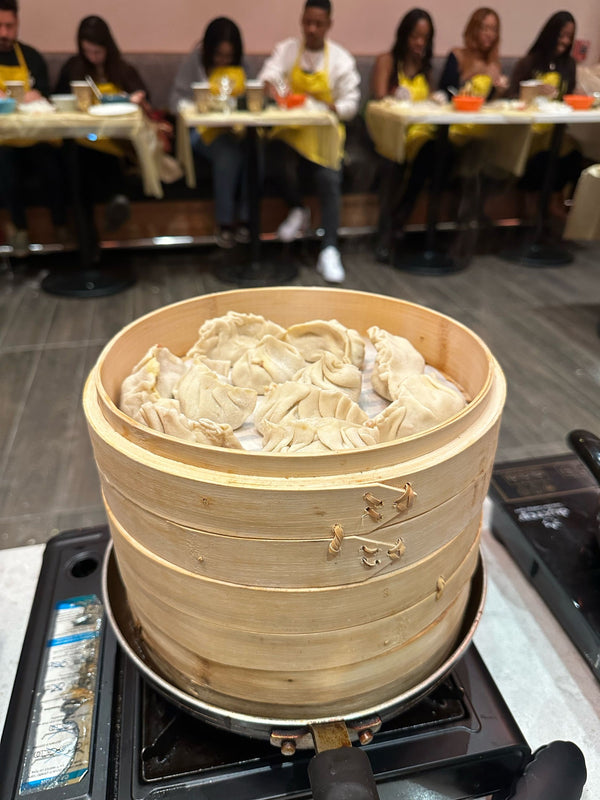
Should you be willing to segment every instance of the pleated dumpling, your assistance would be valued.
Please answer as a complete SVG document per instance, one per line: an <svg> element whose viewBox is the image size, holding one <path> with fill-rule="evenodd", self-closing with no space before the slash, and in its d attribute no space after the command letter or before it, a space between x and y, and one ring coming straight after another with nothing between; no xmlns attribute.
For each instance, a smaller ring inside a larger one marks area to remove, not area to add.
<svg viewBox="0 0 600 800"><path fill-rule="evenodd" d="M400 387L398 397L378 415L368 422L367 426L376 428L379 432L380 441L390 441L419 433L436 426L458 413L467 404L459 391L440 381L432 375L418 374L407 377Z"/></svg>
<svg viewBox="0 0 600 800"><path fill-rule="evenodd" d="M231 373L231 380L234 385L253 388L259 394L263 394L271 383L282 383L291 379L306 363L301 355L294 346L271 335L266 335L257 345L246 350L233 365Z"/></svg>
<svg viewBox="0 0 600 800"><path fill-rule="evenodd" d="M423 373L425 366L425 359L407 339L390 333L376 326L369 328L367 332L376 350L376 355L371 380L373 389L381 396L388 400L394 401L398 396L401 385L408 376Z"/></svg>
<svg viewBox="0 0 600 800"><path fill-rule="evenodd" d="M379 443L378 429L340 419L319 417L293 420L280 423L264 422L263 429L264 440L263 449L268 452L279 453L300 453L309 454L361 448Z"/></svg>
<svg viewBox="0 0 600 800"><path fill-rule="evenodd" d="M299 382L308 383L323 389L336 389L343 392L356 402L359 400L362 387L362 374L359 368L349 362L340 359L331 353L325 353L316 361L307 365L294 376L294 380Z"/></svg>
<svg viewBox="0 0 600 800"><path fill-rule="evenodd" d="M295 420L322 417L336 418L361 425L368 421L368 416L357 404L341 391L333 389L327 390L319 388L307 383L287 382L280 384L273 384L267 389L263 402L254 414L255 427L263 434L263 423L267 421L277 424Z"/></svg>
<svg viewBox="0 0 600 800"><path fill-rule="evenodd" d="M207 419L191 420L181 412L179 400L161 398L160 400L143 404L140 409L140 418L146 425L154 430L173 436L186 441L235 449L242 449L242 445L234 434L230 425L217 423Z"/></svg>
<svg viewBox="0 0 600 800"><path fill-rule="evenodd" d="M364 358L364 345L360 336L356 331L351 331L336 321L315 320L290 326L281 337L296 347L307 362L315 362L325 353L331 353L341 360L348 360L360 367ZM358 343L358 339L363 345L362 354ZM355 359L361 359L357 364Z"/></svg>
<svg viewBox="0 0 600 800"><path fill-rule="evenodd" d="M199 329L198 339L188 352L188 357L197 354L220 360L225 360L233 363L248 349L254 346L266 335L280 336L285 332L284 328L260 315L231 311L224 315L205 321Z"/></svg>
<svg viewBox="0 0 600 800"><path fill-rule="evenodd" d="M336 319L329 320L331 325L343 331L348 338L348 348L345 356L358 368L362 369L364 363L365 353L365 341L358 331L354 329L346 327Z"/></svg>
<svg viewBox="0 0 600 800"><path fill-rule="evenodd" d="M180 401L181 411L191 420L208 419L221 424L229 424L234 430L240 427L252 413L256 404L257 394L253 389L232 386L203 364L197 361L182 378L174 389L174 398Z"/></svg>
<svg viewBox="0 0 600 800"><path fill-rule="evenodd" d="M171 353L168 348L155 345L149 349L145 355L133 369L131 374L124 379L121 388L119 407L123 412L136 419L140 408L144 403L154 401L160 398L171 398L174 387L189 367L184 360Z"/></svg>

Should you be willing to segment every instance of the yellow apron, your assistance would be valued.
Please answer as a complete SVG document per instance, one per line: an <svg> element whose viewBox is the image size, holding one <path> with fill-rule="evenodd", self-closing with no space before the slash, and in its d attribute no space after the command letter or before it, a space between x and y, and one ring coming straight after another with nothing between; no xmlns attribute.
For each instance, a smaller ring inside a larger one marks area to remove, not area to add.
<svg viewBox="0 0 600 800"><path fill-rule="evenodd" d="M450 126L449 133L449 140L455 146L462 147L470 141L474 139L485 139L487 134L487 126L476 124L457 124ZM490 76L486 74L477 74L472 77L460 90L476 96L487 98L492 88L492 80Z"/></svg>
<svg viewBox="0 0 600 800"><path fill-rule="evenodd" d="M30 74L21 49L17 41L14 46L14 51L17 58L18 64L14 66L0 65L0 89L6 92L6 82L11 81L23 81L25 86L25 92L31 91ZM2 146L17 147L26 147L31 146L37 143L35 140L7 140L2 142Z"/></svg>
<svg viewBox="0 0 600 800"><path fill-rule="evenodd" d="M223 77L229 78L232 83L232 96L237 97L243 94L245 90L246 77L244 69L240 66L231 66L227 67L218 67L213 69L209 76L210 93L216 96L220 94L220 82ZM209 145L219 136L232 130L231 128L223 128L199 126L197 130L205 144ZM238 130L234 128L234 132L238 135L242 132L242 129Z"/></svg>
<svg viewBox="0 0 600 800"><path fill-rule="evenodd" d="M281 126L273 128L271 135L284 141L311 162L333 169L339 169L343 158L345 138L345 128L342 123L338 123L337 130L338 135L337 152L333 163L329 153L329 149L324 140L324 134L331 135L331 131L320 126ZM333 104L333 98L329 84L328 77L329 49L326 42L324 53L324 62L323 69L314 73L307 73L300 68L300 61L303 50L300 50L289 77L290 93L307 94L328 105Z"/></svg>
<svg viewBox="0 0 600 800"><path fill-rule="evenodd" d="M412 162L426 141L433 139L435 136L436 126L429 124L421 123L417 123L412 125L408 126L406 133L405 148L405 160ZM409 90L412 102L420 102L425 101L429 97L430 91L429 85L424 75L420 73L411 78L406 77L403 72L398 71L398 85L403 87Z"/></svg>
<svg viewBox="0 0 600 800"><path fill-rule="evenodd" d="M530 148L529 157L533 156L540 152L545 151L550 149L553 128L553 124L535 123L531 128L533 136ZM566 90L566 86L559 73L555 71L544 73L538 73L534 74L533 78L553 87L558 91L558 98L562 98ZM566 134L561 143L559 157L565 156L575 148L575 141Z"/></svg>

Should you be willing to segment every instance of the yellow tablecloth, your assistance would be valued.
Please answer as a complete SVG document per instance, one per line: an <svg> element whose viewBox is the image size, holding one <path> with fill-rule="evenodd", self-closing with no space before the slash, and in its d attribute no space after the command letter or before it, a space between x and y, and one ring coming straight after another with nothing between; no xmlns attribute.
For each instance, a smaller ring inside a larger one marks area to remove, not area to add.
<svg viewBox="0 0 600 800"><path fill-rule="evenodd" d="M160 153L155 132L151 125L140 109L135 113L102 117L83 112L64 112L34 113L18 112L0 115L0 142L18 139L42 141L83 138L90 134L106 137L125 139L131 141L139 163L145 194L162 199L163 191L158 169Z"/></svg>
<svg viewBox="0 0 600 800"><path fill-rule="evenodd" d="M225 113L219 111L200 113L191 107L181 109L178 114L176 134L176 146L177 158L184 168L187 185L192 188L196 186L196 179L193 156L189 134L189 129L198 127L267 128L278 126L318 126L320 130L320 146L324 159L333 166L337 163L339 135L338 130L338 118L333 112L325 110L313 110L300 108L282 109L275 107L269 107L260 112L236 111Z"/></svg>

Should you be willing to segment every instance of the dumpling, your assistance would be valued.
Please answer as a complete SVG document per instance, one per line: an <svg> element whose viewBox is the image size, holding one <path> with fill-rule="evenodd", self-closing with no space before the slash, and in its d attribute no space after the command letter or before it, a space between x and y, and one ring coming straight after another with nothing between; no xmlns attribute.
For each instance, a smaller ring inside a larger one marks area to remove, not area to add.
<svg viewBox="0 0 600 800"><path fill-rule="evenodd" d="M137 419L137 414L142 404L162 398L171 398L174 387L189 367L184 360L171 353L168 348L155 345L149 349L145 355L133 369L131 374L122 382L119 406L122 411L132 417Z"/></svg>
<svg viewBox="0 0 600 800"><path fill-rule="evenodd" d="M376 355L371 380L373 389L381 396L388 400L394 400L398 397L400 386L409 375L422 374L425 367L425 359L407 339L392 334L374 325L367 332L376 350Z"/></svg>
<svg viewBox="0 0 600 800"><path fill-rule="evenodd" d="M250 348L234 363L231 374L231 380L234 385L254 388L259 394L263 394L271 383L280 383L290 380L307 363L293 345L267 334L255 347Z"/></svg>
<svg viewBox="0 0 600 800"><path fill-rule="evenodd" d="M307 365L294 376L294 380L303 383L309 383L322 389L337 389L343 392L356 402L359 400L362 387L362 373L354 364L341 360L331 353L324 353L317 361Z"/></svg>
<svg viewBox="0 0 600 800"><path fill-rule="evenodd" d="M197 354L220 360L226 360L233 363L248 349L254 346L266 335L280 336L285 332L284 328L270 321L259 315L231 311L224 315L205 321L199 329L198 339L188 352L188 357Z"/></svg>
<svg viewBox="0 0 600 800"><path fill-rule="evenodd" d="M187 441L235 449L242 449L242 445L234 434L230 425L217 423L207 419L190 420L181 411L179 401L174 399L161 399L155 402L149 402L142 405L139 414L141 420L152 429L178 438Z"/></svg>
<svg viewBox="0 0 600 800"><path fill-rule="evenodd" d="M182 377L173 392L175 399L179 400L182 412L189 418L194 420L207 419L223 424L228 424L234 429L239 428L252 413L256 404L257 394L254 389L235 387L221 380L218 375L200 362L193 364L189 371Z"/></svg>
<svg viewBox="0 0 600 800"><path fill-rule="evenodd" d="M379 437L377 429L360 424L333 418L310 418L288 421L283 424L265 421L263 428L264 441L263 448L266 452L281 453L310 453L327 452L361 448L378 443Z"/></svg>
<svg viewBox="0 0 600 800"><path fill-rule="evenodd" d="M324 390L307 383L287 382L280 384L273 384L266 390L264 400L254 415L255 426L260 433L264 433L264 421L276 424L301 419L324 417L336 418L361 425L368 420L368 415L344 393L336 389Z"/></svg>
<svg viewBox="0 0 600 800"><path fill-rule="evenodd" d="M282 338L296 347L307 362L315 362L325 353L331 353L341 360L350 360L353 355L355 360L361 356L358 350L356 338L351 338L349 330L336 321L313 320L305 323L299 323L288 328L283 335ZM361 366L364 355L364 346L363 344L362 357L357 366ZM354 333L360 340L360 335L355 331Z"/></svg>
<svg viewBox="0 0 600 800"><path fill-rule="evenodd" d="M359 370L363 367L365 355L365 341L358 331L344 326L338 321L333 319L329 321L331 325L340 329L345 332L348 338L348 349L346 356Z"/></svg>
<svg viewBox="0 0 600 800"><path fill-rule="evenodd" d="M379 414L365 424L369 427L374 427L379 431L380 441L389 441L425 431L445 421L465 407L466 403L460 392L441 382L431 375L422 374L407 377L400 387L398 398Z"/></svg>

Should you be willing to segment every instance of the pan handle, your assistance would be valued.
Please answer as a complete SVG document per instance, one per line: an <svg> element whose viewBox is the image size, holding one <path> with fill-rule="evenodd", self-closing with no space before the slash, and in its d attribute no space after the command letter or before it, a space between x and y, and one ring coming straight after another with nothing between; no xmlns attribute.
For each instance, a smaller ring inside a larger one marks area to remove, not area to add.
<svg viewBox="0 0 600 800"><path fill-rule="evenodd" d="M587 777L587 773L584 756L581 751L574 743L566 741L554 741L536 751L516 784L514 793L510 796L510 800L579 800Z"/></svg>
<svg viewBox="0 0 600 800"><path fill-rule="evenodd" d="M369 759L366 753L359 748L352 746L346 725L342 721L311 725L311 731L315 746L316 754L308 764L308 774L314 800L380 800Z"/></svg>

